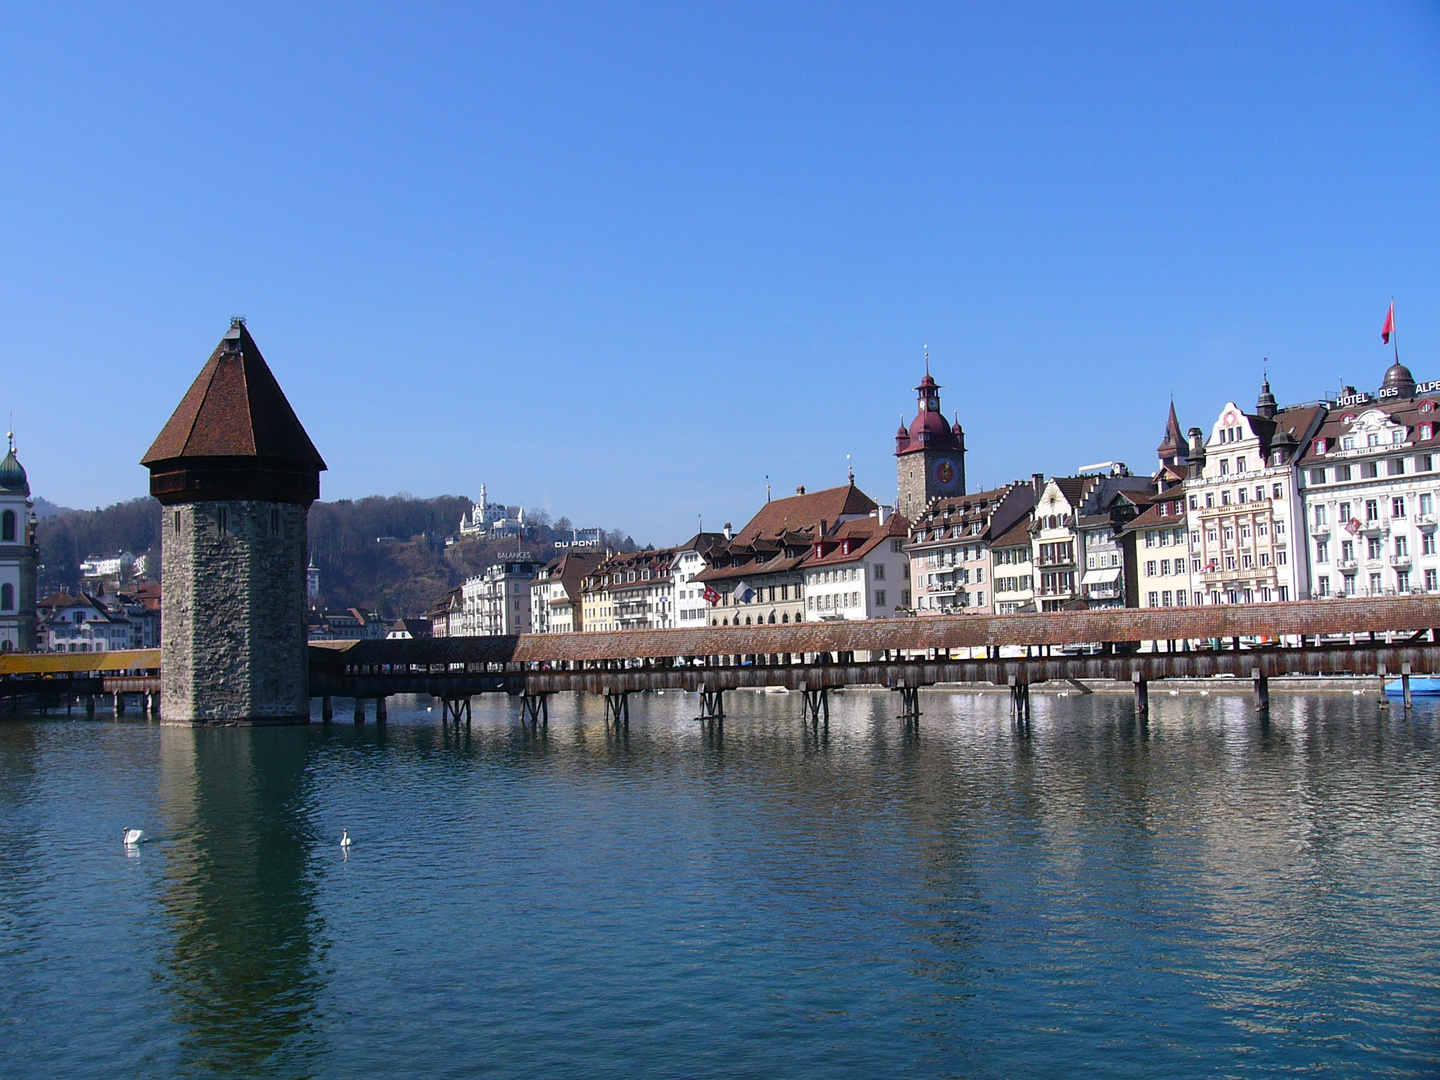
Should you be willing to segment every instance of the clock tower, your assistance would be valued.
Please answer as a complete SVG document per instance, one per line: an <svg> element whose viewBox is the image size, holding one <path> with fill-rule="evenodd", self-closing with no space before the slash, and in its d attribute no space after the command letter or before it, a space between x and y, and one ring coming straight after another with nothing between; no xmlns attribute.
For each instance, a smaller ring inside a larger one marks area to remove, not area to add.
<svg viewBox="0 0 1440 1080"><path fill-rule="evenodd" d="M965 448L963 431L957 421L952 427L940 411L939 386L929 373L927 364L927 371L917 388L917 416L908 428L903 423L896 435L896 449L898 481L897 511L914 522L932 499L964 495L966 491L964 462Z"/></svg>

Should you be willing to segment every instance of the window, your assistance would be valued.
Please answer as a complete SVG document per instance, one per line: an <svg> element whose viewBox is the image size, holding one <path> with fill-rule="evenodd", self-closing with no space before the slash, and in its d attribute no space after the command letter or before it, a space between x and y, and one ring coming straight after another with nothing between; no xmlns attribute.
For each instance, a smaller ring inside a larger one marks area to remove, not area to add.
<svg viewBox="0 0 1440 1080"><path fill-rule="evenodd" d="M875 605L879 608L883 608L886 604L886 590L875 590Z"/></svg>
<svg viewBox="0 0 1440 1080"><path fill-rule="evenodd" d="M1247 500L1247 492L1245 488L1240 488L1237 493L1238 497L1238 502L1244 504Z"/></svg>
<svg viewBox="0 0 1440 1080"><path fill-rule="evenodd" d="M1391 514L1392 518L1404 518L1406 515L1405 498L1401 497L1393 497L1392 500Z"/></svg>
<svg viewBox="0 0 1440 1080"><path fill-rule="evenodd" d="M4 583L0 588L0 611L13 611L15 608L15 590L13 584L9 583ZM13 512L7 511L7 513L13 516Z"/></svg>
<svg viewBox="0 0 1440 1080"><path fill-rule="evenodd" d="M1328 542L1323 540L1316 543L1316 562L1321 564L1329 562L1328 551Z"/></svg>
<svg viewBox="0 0 1440 1080"><path fill-rule="evenodd" d="M1276 553L1275 559L1277 565L1282 566L1286 565L1288 560L1286 551L1281 550Z"/></svg>
<svg viewBox="0 0 1440 1080"><path fill-rule="evenodd" d="M874 580L879 581L885 580L885 565L878 563L873 565L873 572Z"/></svg>
<svg viewBox="0 0 1440 1080"><path fill-rule="evenodd" d="M1191 547L1198 547L1200 543L1200 535L1199 530L1192 530L1190 539L1191 539Z"/></svg>
<svg viewBox="0 0 1440 1080"><path fill-rule="evenodd" d="M16 513L12 510L6 510L0 517L0 542L16 542Z"/></svg>
<svg viewBox="0 0 1440 1080"><path fill-rule="evenodd" d="M1248 553L1242 554L1241 563L1242 568L1247 570L1253 568L1253 557Z"/></svg>
<svg viewBox="0 0 1440 1080"><path fill-rule="evenodd" d="M1432 515L1434 512L1433 495L1428 493L1419 496L1418 514L1422 515Z"/></svg>
<svg viewBox="0 0 1440 1080"><path fill-rule="evenodd" d="M1343 577L1344 585L1344 594L1352 596L1356 595L1355 575L1346 575Z"/></svg>
<svg viewBox="0 0 1440 1080"><path fill-rule="evenodd" d="M1341 502L1338 507L1337 521L1344 525L1352 519L1352 511L1351 504L1347 502Z"/></svg>
<svg viewBox="0 0 1440 1080"><path fill-rule="evenodd" d="M1435 569L1427 569L1425 572L1425 589L1432 592L1440 588L1440 577Z"/></svg>
<svg viewBox="0 0 1440 1080"><path fill-rule="evenodd" d="M1374 462L1365 462L1361 464L1361 475L1362 479L1376 478L1378 475L1378 463Z"/></svg>
<svg viewBox="0 0 1440 1080"><path fill-rule="evenodd" d="M1369 499L1365 501L1366 522L1379 521L1378 500L1374 499Z"/></svg>
<svg viewBox="0 0 1440 1080"><path fill-rule="evenodd" d="M226 535L228 532L228 508L220 506L217 510L217 520L218 530L221 535Z"/></svg>
<svg viewBox="0 0 1440 1080"><path fill-rule="evenodd" d="M1317 579L1317 594L1322 597L1328 597L1330 594L1330 577L1321 575Z"/></svg>
<svg viewBox="0 0 1440 1080"><path fill-rule="evenodd" d="M1196 495L1193 494L1189 496L1189 510L1198 510L1198 499Z"/></svg>
<svg viewBox="0 0 1440 1080"><path fill-rule="evenodd" d="M1209 491L1205 492L1205 504L1206 508L1213 508L1215 504L1214 501L1214 493Z"/></svg>
<svg viewBox="0 0 1440 1080"><path fill-rule="evenodd" d="M1225 557L1225 569L1232 571L1236 569L1236 557L1232 554L1227 554Z"/></svg>
<svg viewBox="0 0 1440 1080"><path fill-rule="evenodd" d="M1417 456L1416 461L1416 465L1417 471L1427 472L1433 470L1433 455L1427 454Z"/></svg>
<svg viewBox="0 0 1440 1080"><path fill-rule="evenodd" d="M1281 500L1284 496L1283 484L1278 483L1273 485L1272 490L1272 498L1276 500Z"/></svg>
<svg viewBox="0 0 1440 1080"><path fill-rule="evenodd" d="M1224 476L1229 474L1229 459L1220 459L1219 466L1219 475Z"/></svg>
<svg viewBox="0 0 1440 1080"><path fill-rule="evenodd" d="M173 534L178 537L181 533L181 512L177 510L173 512Z"/></svg>
<svg viewBox="0 0 1440 1080"><path fill-rule="evenodd" d="M1146 575L1152 577L1157 575L1157 563L1153 560L1146 561Z"/></svg>
<svg viewBox="0 0 1440 1080"><path fill-rule="evenodd" d="M1259 521L1256 526L1256 534L1260 537L1266 537L1269 533L1269 527L1267 521Z"/></svg>
<svg viewBox="0 0 1440 1080"><path fill-rule="evenodd" d="M1433 533L1422 534L1421 543L1423 555L1432 555L1436 554L1436 546L1435 537Z"/></svg>
<svg viewBox="0 0 1440 1080"><path fill-rule="evenodd" d="M1171 590L1167 590L1162 593L1162 606L1167 607L1173 606L1173 593Z"/></svg>
<svg viewBox="0 0 1440 1080"><path fill-rule="evenodd" d="M1224 529L1224 538L1227 543L1235 541L1235 531L1233 526L1226 526Z"/></svg>
<svg viewBox="0 0 1440 1080"><path fill-rule="evenodd" d="M1382 575L1378 573L1373 573L1369 575L1370 591L1371 595L1378 595L1383 591L1382 586Z"/></svg>
<svg viewBox="0 0 1440 1080"><path fill-rule="evenodd" d="M1402 534L1394 537L1393 542L1394 554L1398 557L1406 557L1409 555L1408 546L1408 537Z"/></svg>
<svg viewBox="0 0 1440 1080"><path fill-rule="evenodd" d="M1150 591L1147 596L1147 606L1152 608L1160 606L1159 601L1159 593L1155 591Z"/></svg>
<svg viewBox="0 0 1440 1080"><path fill-rule="evenodd" d="M1221 506L1228 505L1231 503L1231 493L1228 489L1221 492Z"/></svg>
<svg viewBox="0 0 1440 1080"><path fill-rule="evenodd" d="M1383 545L1381 539L1377 538L1369 538L1367 541L1367 559L1372 560L1379 560L1383 554Z"/></svg>
<svg viewBox="0 0 1440 1080"><path fill-rule="evenodd" d="M1145 546L1148 548L1153 548L1158 546L1158 534L1153 531L1147 531L1145 535Z"/></svg>
<svg viewBox="0 0 1440 1080"><path fill-rule="evenodd" d="M1251 536L1251 527L1247 524L1240 527L1240 538L1243 540L1249 540Z"/></svg>
<svg viewBox="0 0 1440 1080"><path fill-rule="evenodd" d="M1355 557L1354 546L1354 541L1346 540L1342 542L1342 548L1341 557L1342 561L1353 561Z"/></svg>
<svg viewBox="0 0 1440 1080"><path fill-rule="evenodd" d="M1419 438L1423 440L1430 440L1433 436L1433 425L1429 423L1424 423L1419 426Z"/></svg>
<svg viewBox="0 0 1440 1080"><path fill-rule="evenodd" d="M1404 471L1404 458L1397 458L1395 459L1390 459L1387 464L1387 473L1391 476L1403 475Z"/></svg>
<svg viewBox="0 0 1440 1080"><path fill-rule="evenodd" d="M1352 478L1352 466L1347 464L1337 466L1335 476L1337 482L1350 481Z"/></svg>
<svg viewBox="0 0 1440 1080"><path fill-rule="evenodd" d="M1237 474L1246 472L1246 459L1243 457L1237 457L1235 460L1235 470Z"/></svg>

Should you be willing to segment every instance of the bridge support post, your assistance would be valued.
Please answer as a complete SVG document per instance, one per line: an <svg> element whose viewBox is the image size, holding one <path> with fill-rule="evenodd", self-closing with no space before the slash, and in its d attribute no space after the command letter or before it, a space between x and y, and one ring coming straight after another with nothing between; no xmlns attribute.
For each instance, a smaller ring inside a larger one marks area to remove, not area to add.
<svg viewBox="0 0 1440 1080"><path fill-rule="evenodd" d="M1409 711L1412 707L1412 701L1411 680L1412 668L1411 663L1402 663L1401 674L1402 694L1404 710Z"/></svg>
<svg viewBox="0 0 1440 1080"><path fill-rule="evenodd" d="M617 726L623 725L628 728L629 715L628 692L611 692L607 689L604 694L605 698L606 718L607 724L612 718Z"/></svg>
<svg viewBox="0 0 1440 1080"><path fill-rule="evenodd" d="M520 697L522 722L528 721L532 729L542 725L548 727L548 693L534 694L525 694Z"/></svg>
<svg viewBox="0 0 1440 1080"><path fill-rule="evenodd" d="M88 718L93 718L95 714L95 697L92 693L85 696L85 710Z"/></svg>
<svg viewBox="0 0 1440 1080"><path fill-rule="evenodd" d="M1028 684L1020 682L1016 676L1010 676L1008 680L1010 691L1010 712L1011 720L1023 724L1028 724L1030 717L1030 693Z"/></svg>
<svg viewBox="0 0 1440 1080"><path fill-rule="evenodd" d="M724 715L723 690L708 690L703 683L698 688L701 701L701 709L700 714L696 719L704 723L712 723L719 724L723 723Z"/></svg>
<svg viewBox="0 0 1440 1080"><path fill-rule="evenodd" d="M1132 682L1134 687L1135 707L1137 716L1148 717L1149 705L1148 682L1140 672L1132 672Z"/></svg>
<svg viewBox="0 0 1440 1080"><path fill-rule="evenodd" d="M328 694L322 696L321 706L322 722L327 724L332 722L334 714L332 697Z"/></svg>
<svg viewBox="0 0 1440 1080"><path fill-rule="evenodd" d="M829 715L828 692L824 687L812 690L802 683L801 690L803 695L802 712L802 720L808 720L813 723L822 722L828 726Z"/></svg>
<svg viewBox="0 0 1440 1080"><path fill-rule="evenodd" d="M1267 677L1263 675L1260 667L1252 668L1251 674L1257 709L1262 712L1268 712L1270 707L1270 697Z"/></svg>
<svg viewBox="0 0 1440 1080"><path fill-rule="evenodd" d="M376 707L375 714L377 723L387 723L388 717L387 700L386 696L382 695L376 698Z"/></svg>
<svg viewBox="0 0 1440 1080"><path fill-rule="evenodd" d="M896 688L901 700L901 711L896 717L905 722L906 726L917 726L922 713L919 707L918 687L902 686Z"/></svg>
<svg viewBox="0 0 1440 1080"><path fill-rule="evenodd" d="M147 715L153 717L157 711L155 696L152 692L147 692L144 696L144 710Z"/></svg>
<svg viewBox="0 0 1440 1080"><path fill-rule="evenodd" d="M124 714L125 708L125 697L123 692L118 691L114 693L113 700L114 704L113 709L114 716L118 717Z"/></svg>
<svg viewBox="0 0 1440 1080"><path fill-rule="evenodd" d="M364 698L357 696L354 699L354 723L362 726L365 722Z"/></svg>

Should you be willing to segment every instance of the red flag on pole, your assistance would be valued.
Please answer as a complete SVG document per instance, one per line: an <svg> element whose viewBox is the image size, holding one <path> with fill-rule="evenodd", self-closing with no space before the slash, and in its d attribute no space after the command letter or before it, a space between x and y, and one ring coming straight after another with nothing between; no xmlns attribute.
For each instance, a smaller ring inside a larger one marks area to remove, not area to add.
<svg viewBox="0 0 1440 1080"><path fill-rule="evenodd" d="M1394 332L1394 322L1393 301L1392 299L1382 330L1382 343L1388 344Z"/></svg>

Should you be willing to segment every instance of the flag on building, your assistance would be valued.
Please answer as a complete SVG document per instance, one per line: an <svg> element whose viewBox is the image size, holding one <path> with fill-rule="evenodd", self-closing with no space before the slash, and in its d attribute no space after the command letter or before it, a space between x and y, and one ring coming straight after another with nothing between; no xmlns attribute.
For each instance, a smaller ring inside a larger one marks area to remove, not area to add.
<svg viewBox="0 0 1440 1080"><path fill-rule="evenodd" d="M711 585L706 585L703 594L703 599L709 604L713 606L720 602L721 596Z"/></svg>
<svg viewBox="0 0 1440 1080"><path fill-rule="evenodd" d="M756 593L747 583L742 581L737 584L732 594L739 603L748 603L755 597Z"/></svg>
<svg viewBox="0 0 1440 1080"><path fill-rule="evenodd" d="M1382 329L1382 343L1389 344L1394 331L1394 323L1393 298L1389 308Z"/></svg>

